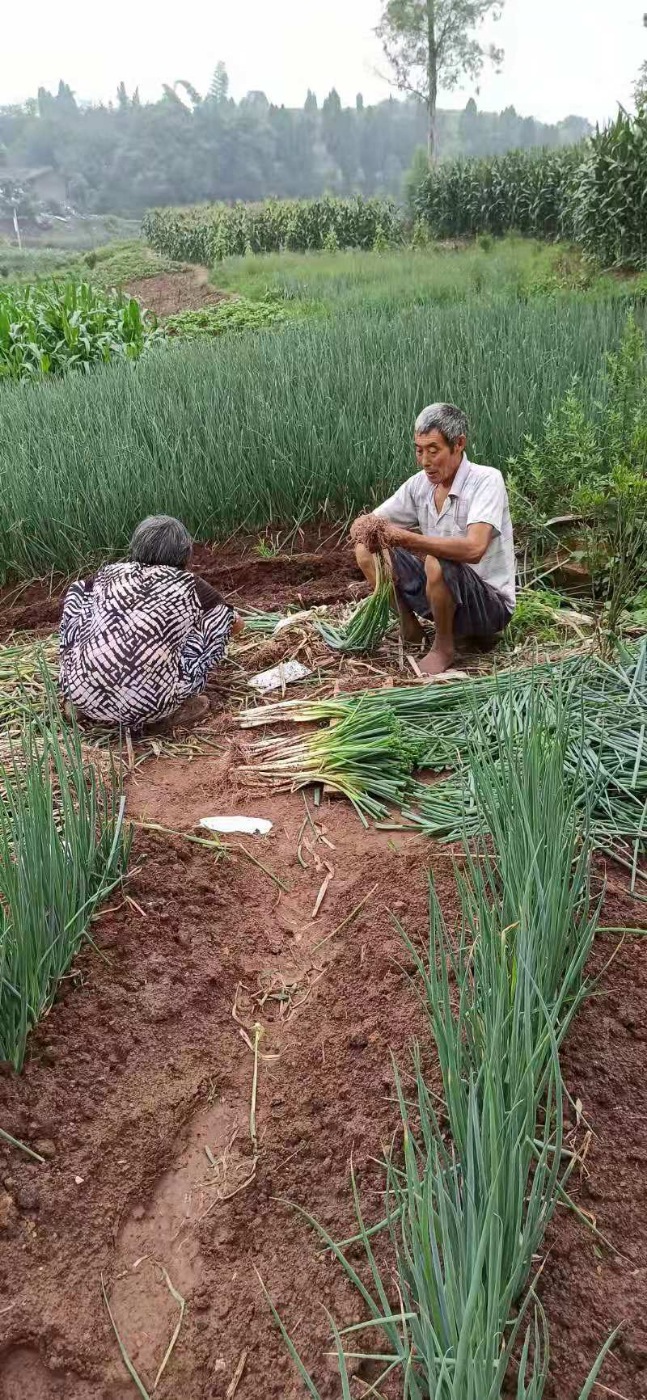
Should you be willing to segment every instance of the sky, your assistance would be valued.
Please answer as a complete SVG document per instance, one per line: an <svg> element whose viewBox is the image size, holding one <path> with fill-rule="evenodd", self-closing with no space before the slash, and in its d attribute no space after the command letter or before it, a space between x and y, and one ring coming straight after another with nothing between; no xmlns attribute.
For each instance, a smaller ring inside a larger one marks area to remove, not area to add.
<svg viewBox="0 0 647 1400"><path fill-rule="evenodd" d="M360 90L368 103L388 96L387 69L374 31L381 11L380 0L182 0L111 0L106 6L90 6L87 0L29 0L29 4L7 6L2 25L3 62L0 68L0 105L25 100L41 85L53 89L62 76L81 100L110 100L120 80L147 100L160 95L162 83L184 78L203 92L218 60L225 61L236 99L251 89L262 89L272 101L301 106L309 86L321 100L334 85L345 103L352 103ZM572 113L602 122L616 113L618 102L630 106L633 81L641 62L647 57L647 31L642 22L645 0L506 0L502 20L488 28L487 37L506 50L502 73L484 72L478 93L473 84L440 98L440 106L462 107L471 95L484 110L499 110L512 103L519 113L551 122Z"/></svg>

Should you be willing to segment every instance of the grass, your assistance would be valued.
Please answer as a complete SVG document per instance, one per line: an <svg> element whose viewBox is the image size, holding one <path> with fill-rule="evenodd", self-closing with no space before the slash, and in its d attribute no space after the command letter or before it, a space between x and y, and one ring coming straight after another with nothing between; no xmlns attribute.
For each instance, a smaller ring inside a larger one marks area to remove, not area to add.
<svg viewBox="0 0 647 1400"><path fill-rule="evenodd" d="M45 279L77 279L91 282L102 289L119 288L128 282L179 270L183 266L157 254L140 239L131 238L84 251L74 248L29 247L21 249L0 243L0 292L7 283L28 283Z"/></svg>
<svg viewBox="0 0 647 1400"><path fill-rule="evenodd" d="M621 304L568 297L526 301L498 298L491 302L342 312L334 319L300 321L275 332L231 337L215 343L164 345L135 366L111 366L57 385L18 385L3 392L0 452L0 575L39 576L52 566L71 571L98 554L111 555L123 549L136 523L148 513L163 511L182 517L199 538L223 538L235 530L313 519L322 513L339 520L379 501L416 468L410 443L415 412L430 399L445 398L464 404L473 425L471 451L475 460L503 466L529 433L540 436L546 413L576 373L584 403L592 406L603 391L605 359L621 340L625 316Z"/></svg>
<svg viewBox="0 0 647 1400"><path fill-rule="evenodd" d="M577 251L566 246L510 237L498 241L484 240L462 245L432 244L425 248L387 251L383 253L359 251L269 254L264 256L230 258L215 265L211 278L218 287L258 299L270 294L306 302L311 310L339 311L340 307L362 309L392 309L506 297L521 297L561 290L589 290L597 295L628 295L640 289L635 280L603 277Z"/></svg>

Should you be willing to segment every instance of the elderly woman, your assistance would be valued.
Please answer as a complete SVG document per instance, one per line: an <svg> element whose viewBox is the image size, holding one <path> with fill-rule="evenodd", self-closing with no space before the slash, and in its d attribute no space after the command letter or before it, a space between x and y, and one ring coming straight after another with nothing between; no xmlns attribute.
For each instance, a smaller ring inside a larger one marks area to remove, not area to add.
<svg viewBox="0 0 647 1400"><path fill-rule="evenodd" d="M210 671L224 656L230 636L243 628L243 622L208 583L194 576L189 570L193 542L184 524L170 516L147 517L136 529L130 544L130 561L104 565L93 578L74 583L66 594L60 631L60 684L65 699L90 720L138 728L171 715L184 701L203 692Z"/></svg>

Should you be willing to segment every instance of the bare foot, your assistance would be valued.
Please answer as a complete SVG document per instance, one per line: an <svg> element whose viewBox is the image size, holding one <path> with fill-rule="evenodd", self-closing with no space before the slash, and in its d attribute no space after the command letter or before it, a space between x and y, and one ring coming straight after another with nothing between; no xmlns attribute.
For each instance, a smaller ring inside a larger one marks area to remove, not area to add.
<svg viewBox="0 0 647 1400"><path fill-rule="evenodd" d="M173 729L177 726L193 726L206 716L210 708L210 703L207 695L202 694L194 696L183 702L172 717Z"/></svg>
<svg viewBox="0 0 647 1400"><path fill-rule="evenodd" d="M170 716L162 720L154 721L151 726L147 728L146 732L151 734L170 735L180 734L193 728L208 715L210 708L209 698L203 694L187 698Z"/></svg>
<svg viewBox="0 0 647 1400"><path fill-rule="evenodd" d="M419 668L425 675L432 676L440 675L445 671L450 669L455 659L453 651L447 651L439 649L435 644L426 656L419 662Z"/></svg>

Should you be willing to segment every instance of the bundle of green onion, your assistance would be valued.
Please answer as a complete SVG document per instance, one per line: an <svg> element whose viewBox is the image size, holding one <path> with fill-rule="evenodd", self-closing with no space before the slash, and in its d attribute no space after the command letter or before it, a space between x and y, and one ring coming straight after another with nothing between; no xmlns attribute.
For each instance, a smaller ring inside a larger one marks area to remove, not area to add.
<svg viewBox="0 0 647 1400"><path fill-rule="evenodd" d="M455 840L480 829L480 817L475 799L472 772L474 738L495 754L501 729L520 737L533 719L538 701L542 700L542 721L548 732L555 729L560 715L569 717L569 740L565 759L568 773L579 772L580 801L590 787L595 793L593 824L596 841L603 847L613 844L614 853L630 865L633 883L639 877L638 852L647 839L647 637L638 647L623 651L613 665L596 656L577 656L555 666L545 665L486 676L470 682L383 688L321 700L285 702L246 712L241 719L245 727L279 721L340 723L362 706L362 730L351 751L354 774L361 773L368 796L382 794L387 716L400 722L399 738L416 757L416 768L444 775L442 780L432 783L408 779L401 768L398 790L405 789L405 799L391 798L402 811L404 819L434 837ZM304 772L324 765L324 754L333 729L309 734L298 747L289 739L273 741L272 760L264 763L265 776L271 778L286 755Z"/></svg>
<svg viewBox="0 0 647 1400"><path fill-rule="evenodd" d="M349 653L370 653L375 651L388 630L391 620L392 581L380 555L374 555L376 574L376 580L373 593L361 601L344 624L338 628L326 622L316 622L316 627L327 646L334 650Z"/></svg>
<svg viewBox="0 0 647 1400"><path fill-rule="evenodd" d="M280 737L262 741L254 746L255 763L240 770L248 780L274 784L294 790L312 784L320 784L347 797L366 826L368 818L379 819L388 816L388 802L400 806L406 801L413 768L419 764L423 747L416 733L386 709L379 713L365 700L349 708L337 724L309 733L305 739Z"/></svg>

